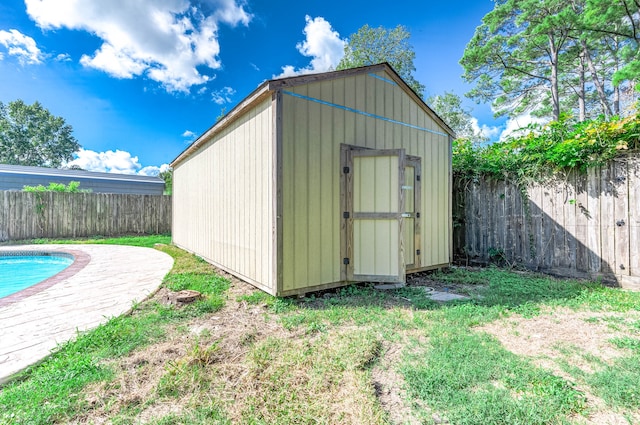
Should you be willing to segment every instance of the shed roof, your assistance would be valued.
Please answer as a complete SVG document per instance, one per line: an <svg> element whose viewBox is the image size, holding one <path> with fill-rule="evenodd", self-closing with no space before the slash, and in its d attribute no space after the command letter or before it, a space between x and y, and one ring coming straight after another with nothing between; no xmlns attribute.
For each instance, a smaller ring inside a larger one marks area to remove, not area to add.
<svg viewBox="0 0 640 425"><path fill-rule="evenodd" d="M312 74L308 74L265 81L255 90L238 104L221 119L214 124L173 160L170 165L174 167L186 159L214 136L236 120L246 111L263 100L273 92L277 90L315 82L348 77L354 75L375 72L383 70L389 72L396 83L429 115L442 126L445 132L452 137L455 137L455 133L424 101L399 75L390 64L385 62L379 64L343 70Z"/></svg>

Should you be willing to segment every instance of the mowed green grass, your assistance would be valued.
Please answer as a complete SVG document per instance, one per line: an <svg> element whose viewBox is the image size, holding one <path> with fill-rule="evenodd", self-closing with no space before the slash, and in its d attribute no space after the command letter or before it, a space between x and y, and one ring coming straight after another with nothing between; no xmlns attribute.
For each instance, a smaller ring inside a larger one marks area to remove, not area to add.
<svg viewBox="0 0 640 425"><path fill-rule="evenodd" d="M104 237L98 236L79 239L37 239L18 242L24 244L30 243L35 244L46 244L50 243L59 244L109 244L124 245L146 247L154 247L155 244L171 244L171 235L145 235L143 236Z"/></svg>
<svg viewBox="0 0 640 425"><path fill-rule="evenodd" d="M354 285L321 294L310 294L303 298L276 298L250 288L231 296L229 280L216 275L208 263L171 245L157 247L175 258L175 265L164 281L171 290L195 289L204 293L206 298L182 310L152 302L140 303L131 315L117 318L67 344L41 364L24 372L19 378L0 389L0 424L43 424L91 421L97 408L86 389L102 388L100 413L116 424L139 423L147 410L161 412L144 421L153 424L331 424L335 423L374 424L394 423L379 398L378 372L385 368L397 374L406 412L415 421L432 424L435 418L446 418L451 424L543 424L582 423L593 410L588 398L594 395L603 401L599 408L630 421L639 416L640 337L640 295L589 282L557 279L535 274L491 268L478 270L454 269L430 277L441 282L462 283L476 288L473 299L442 304L431 301L422 288L413 287L381 292L367 285ZM567 348L566 356L559 360L563 376L536 365L532 360L506 350L496 338L477 327L507 318L531 319L560 309L589 316L585 324L607 326L613 333L609 343L623 354L610 361ZM152 364L140 364L134 371L116 365L135 363L140 353L176 341L185 341L185 355L156 367L152 388L126 402L116 400L118 391L124 391L131 374L153 373ZM163 241L148 237L138 240L124 239L109 241L150 246ZM577 356L591 368L578 368L571 360ZM194 336L189 330L195 326L204 329Z"/></svg>

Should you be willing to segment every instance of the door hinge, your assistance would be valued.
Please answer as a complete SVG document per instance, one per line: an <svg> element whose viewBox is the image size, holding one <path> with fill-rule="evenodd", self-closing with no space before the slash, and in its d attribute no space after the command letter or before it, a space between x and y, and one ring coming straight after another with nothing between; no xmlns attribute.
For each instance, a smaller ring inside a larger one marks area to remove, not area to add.
<svg viewBox="0 0 640 425"><path fill-rule="evenodd" d="M343 172L344 174L348 174L350 172L350 168L347 166L345 167L343 167Z"/></svg>
<svg viewBox="0 0 640 425"><path fill-rule="evenodd" d="M420 252L422 252L418 249L417 251L416 249L416 255L419 256L420 256Z"/></svg>
<svg viewBox="0 0 640 425"><path fill-rule="evenodd" d="M420 218L420 212L417 212L416 214L416 218Z"/></svg>
<svg viewBox="0 0 640 425"><path fill-rule="evenodd" d="M350 262L349 258L343 258L343 264L346 265L350 264Z"/></svg>
<svg viewBox="0 0 640 425"><path fill-rule="evenodd" d="M350 215L350 213L348 212L343 212L343 218L345 219L349 219Z"/></svg>
<svg viewBox="0 0 640 425"><path fill-rule="evenodd" d="M420 175L416 175L416 179L417 181L421 181L421 176Z"/></svg>

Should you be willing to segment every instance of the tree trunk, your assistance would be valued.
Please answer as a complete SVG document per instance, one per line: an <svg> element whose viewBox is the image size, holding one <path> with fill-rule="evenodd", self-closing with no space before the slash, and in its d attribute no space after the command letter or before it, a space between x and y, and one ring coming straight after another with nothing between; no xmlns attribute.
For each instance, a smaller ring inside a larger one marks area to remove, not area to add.
<svg viewBox="0 0 640 425"><path fill-rule="evenodd" d="M553 121L558 121L560 118L560 103L559 99L558 78L558 58L559 54L553 35L550 35L549 38L551 74L551 80L550 78L551 88Z"/></svg>
<svg viewBox="0 0 640 425"><path fill-rule="evenodd" d="M613 115L606 94L604 90L604 86L598 77L597 70L590 55L587 45L586 41L582 38L581 42L583 53L589 67L593 82L599 97L600 102L602 106L604 114L609 117Z"/></svg>
<svg viewBox="0 0 640 425"><path fill-rule="evenodd" d="M614 115L620 115L620 109L621 93L619 85L613 87L613 111ZM614 59L615 66L614 67L614 73L620 69L620 62L617 53L620 49L620 43L618 37L614 37L615 49L612 55Z"/></svg>
<svg viewBox="0 0 640 425"><path fill-rule="evenodd" d="M582 52L579 57L580 62L579 75L578 99L579 117L579 122L585 121L586 117L586 105L585 101L586 93L586 83L585 78L586 70L584 54Z"/></svg>

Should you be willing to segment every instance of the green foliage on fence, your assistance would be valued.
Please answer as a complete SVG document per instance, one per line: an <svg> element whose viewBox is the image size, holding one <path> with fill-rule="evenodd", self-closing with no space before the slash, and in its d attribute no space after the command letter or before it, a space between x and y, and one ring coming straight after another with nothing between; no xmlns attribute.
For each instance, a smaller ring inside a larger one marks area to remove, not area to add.
<svg viewBox="0 0 640 425"><path fill-rule="evenodd" d="M30 186L26 185L23 187L23 191L28 192L54 192L77 193L87 193L91 192L91 189L79 189L80 182L75 181L71 181L67 186L62 183L58 183L52 182L47 186L40 185L36 186Z"/></svg>
<svg viewBox="0 0 640 425"><path fill-rule="evenodd" d="M478 146L465 139L454 140L453 150L453 170L458 177L474 179L482 176L511 181L521 185L534 181L541 181L559 172L575 169L585 172L589 168L603 165L617 156L640 149L640 115L634 115L626 118L598 119L581 122L573 122L568 116L546 125L530 125L526 130L526 134L485 146Z"/></svg>

